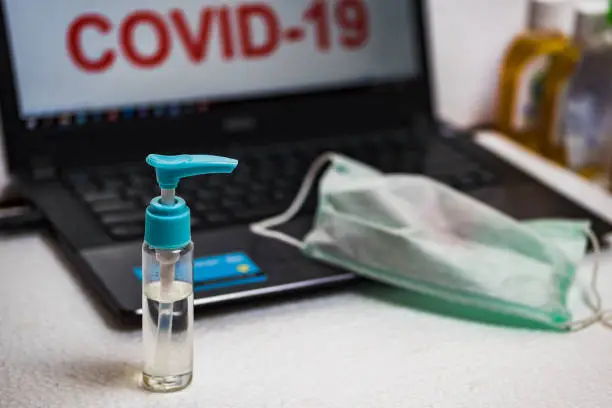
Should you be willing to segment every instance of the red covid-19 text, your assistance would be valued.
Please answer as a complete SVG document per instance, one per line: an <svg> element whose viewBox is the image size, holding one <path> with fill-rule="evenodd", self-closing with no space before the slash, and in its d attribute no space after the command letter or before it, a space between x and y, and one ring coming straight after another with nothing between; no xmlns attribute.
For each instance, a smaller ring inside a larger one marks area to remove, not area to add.
<svg viewBox="0 0 612 408"><path fill-rule="evenodd" d="M69 57L77 68L88 73L102 73L112 68L119 57L123 58L133 67L139 69L152 69L162 66L172 55L174 45L182 47L189 61L194 64L204 63L209 56L212 38L219 38L220 56L224 61L261 59L272 56L281 46L300 43L309 39L312 32L315 46L320 52L329 52L335 46L348 50L356 50L366 46L370 34L369 11L363 0L314 0L301 14L301 23L291 27L284 27L273 7L264 3L251 3L234 6L204 7L199 13L196 24L191 24L183 10L174 8L165 13L152 10L135 10L116 22L103 14L91 13L79 15L67 27L66 44ZM154 49L143 50L136 39L136 30L146 27L155 37ZM113 46L99 48L86 42L85 31L95 35L114 37ZM263 35L255 35L255 28L263 29Z"/></svg>

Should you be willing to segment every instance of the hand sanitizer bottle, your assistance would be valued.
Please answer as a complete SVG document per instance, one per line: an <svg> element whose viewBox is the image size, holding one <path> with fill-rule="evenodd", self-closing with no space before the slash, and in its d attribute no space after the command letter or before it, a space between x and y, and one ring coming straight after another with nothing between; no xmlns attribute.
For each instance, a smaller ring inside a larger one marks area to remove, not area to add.
<svg viewBox="0 0 612 408"><path fill-rule="evenodd" d="M580 102L572 107L579 109L568 112L564 112L566 101L575 94L576 89L569 87L574 75L579 75L580 63L583 58L589 59L591 51L591 42L607 29L607 3L603 2L591 2L577 5L575 12L573 42L561 52L555 53L551 60L550 69L543 87L541 117L541 128L540 132L543 142L540 148L546 157L565 167L570 167L570 159L576 160L576 152L566 146L564 135L564 115L568 115L570 125L580 124L580 117L577 122L573 119L576 113L581 116ZM599 171L596 164L573 168L586 177L595 176ZM575 139L570 139L571 144ZM579 150L578 157L582 154Z"/></svg>
<svg viewBox="0 0 612 408"><path fill-rule="evenodd" d="M168 392L181 390L191 384L193 368L193 252L194 246L191 240L191 226L190 211L186 203L182 198L175 196L175 190L182 178L205 174L224 173L231 173L239 163L235 160L223 157L202 155L187 155L173 156L149 155L146 160L149 165L155 168L158 183L161 190L161 196L153 199L146 210L145 233L142 256L143 284L143 314L142 319L144 355L143 385L147 390L158 392Z"/></svg>
<svg viewBox="0 0 612 408"><path fill-rule="evenodd" d="M506 51L500 73L498 89L498 104L495 122L497 128L520 144L539 153L540 139L539 127L541 111L541 100L542 86L546 79L546 75L549 68L551 56L564 50L571 42L564 29L565 23L571 16L571 7L563 0L530 0L530 26L526 31L516 36Z"/></svg>
<svg viewBox="0 0 612 408"><path fill-rule="evenodd" d="M597 183L606 184L605 170L612 126L612 113L610 107L612 100L612 82L609 77L612 67L612 19L607 23L607 6L595 3L579 7L576 31L579 36L578 41L582 51L580 60L575 72L568 84L563 111L561 135L566 158L565 166Z"/></svg>

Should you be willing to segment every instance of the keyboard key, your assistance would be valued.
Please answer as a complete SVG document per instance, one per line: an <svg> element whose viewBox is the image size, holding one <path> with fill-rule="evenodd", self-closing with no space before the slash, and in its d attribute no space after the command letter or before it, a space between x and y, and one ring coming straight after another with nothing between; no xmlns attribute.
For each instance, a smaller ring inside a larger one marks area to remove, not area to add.
<svg viewBox="0 0 612 408"><path fill-rule="evenodd" d="M226 223L230 220L228 216L224 214L216 212L210 212L204 214L205 219L208 223L217 225Z"/></svg>
<svg viewBox="0 0 612 408"><path fill-rule="evenodd" d="M151 183L152 180L150 180L137 173L133 173L135 174L127 174L126 176L126 180L129 185L134 186L143 186Z"/></svg>
<svg viewBox="0 0 612 408"><path fill-rule="evenodd" d="M483 186L486 186L491 184L495 182L497 180L496 179L495 175L490 172L485 170L482 170L478 172L478 177Z"/></svg>
<svg viewBox="0 0 612 408"><path fill-rule="evenodd" d="M273 181L275 188L275 189L280 190L289 189L293 187L294 187L296 181L286 177L278 177L280 178L275 178Z"/></svg>
<svg viewBox="0 0 612 408"><path fill-rule="evenodd" d="M210 202L210 201L215 199L218 195L216 192L210 189L201 189L196 192L196 195L199 200L206 201Z"/></svg>
<svg viewBox="0 0 612 408"><path fill-rule="evenodd" d="M186 201L188 205L193 202L197 201L196 195L192 192L188 191L183 191L178 195Z"/></svg>
<svg viewBox="0 0 612 408"><path fill-rule="evenodd" d="M291 198L287 193L286 191L282 190L278 190L273 193L273 200L277 202L285 202Z"/></svg>
<svg viewBox="0 0 612 408"><path fill-rule="evenodd" d="M120 200L119 194L115 191L110 191L105 190L101 191L94 191L82 194L83 199L89 203L93 203L98 201L113 200Z"/></svg>
<svg viewBox="0 0 612 408"><path fill-rule="evenodd" d="M282 212L282 210L278 210L274 211L274 209L265 207L255 208L245 209L236 213L235 214L236 218L243 221L258 221L276 214Z"/></svg>
<svg viewBox="0 0 612 408"><path fill-rule="evenodd" d="M222 205L224 209L235 210L241 209L245 207L246 205L245 200L240 199L240 198L227 197L222 200Z"/></svg>
<svg viewBox="0 0 612 408"><path fill-rule="evenodd" d="M245 189L236 186L228 185L223 190L223 196L240 197L244 196L246 192Z"/></svg>
<svg viewBox="0 0 612 408"><path fill-rule="evenodd" d="M125 195L129 197L142 196L147 196L151 198L155 197L160 195L160 188L156 185L151 184L147 186L146 185L132 186L124 186L123 190Z"/></svg>
<svg viewBox="0 0 612 408"><path fill-rule="evenodd" d="M131 211L125 211L109 213L102 215L101 220L106 225L129 223L144 222L145 212L141 210L135 210Z"/></svg>
<svg viewBox="0 0 612 408"><path fill-rule="evenodd" d="M102 200L93 202L91 206L94 212L99 213L115 212L119 211L128 210L132 210L136 208L135 202L131 201L126 201L118 199L112 199L110 200Z"/></svg>
<svg viewBox="0 0 612 408"><path fill-rule="evenodd" d="M263 195L257 195L253 194L249 196L247 200L247 205L253 207L261 206L266 204L269 201L267 196Z"/></svg>
<svg viewBox="0 0 612 408"><path fill-rule="evenodd" d="M115 177L111 178L103 179L100 184L102 185L104 191L105 190L117 190L126 184L120 179Z"/></svg>
<svg viewBox="0 0 612 408"><path fill-rule="evenodd" d="M250 185L250 189L253 193L258 194L266 192L268 190L269 186L261 182L255 182Z"/></svg>
<svg viewBox="0 0 612 408"><path fill-rule="evenodd" d="M68 175L68 180L74 185L78 185L84 183L90 183L91 181L90 176L86 173L73 173Z"/></svg>
<svg viewBox="0 0 612 408"><path fill-rule="evenodd" d="M209 175L205 177L205 183L209 186L218 187L222 186L226 183L228 182L228 178L223 175Z"/></svg>
<svg viewBox="0 0 612 408"><path fill-rule="evenodd" d="M153 198L153 196L149 196L147 193L143 193L142 191L131 189L127 189L129 190L124 191L122 195L126 200L133 200L139 202L141 202L141 197L148 197L149 199Z"/></svg>
<svg viewBox="0 0 612 408"><path fill-rule="evenodd" d="M232 182L238 185L248 185L251 179L251 175L250 173L245 171L241 171L232 176Z"/></svg>
<svg viewBox="0 0 612 408"><path fill-rule="evenodd" d="M77 174L69 176L69 183L79 192L83 194L86 193L96 191L98 190L98 186L85 174Z"/></svg>
<svg viewBox="0 0 612 408"><path fill-rule="evenodd" d="M114 227L110 230L112 235L120 239L125 239L138 237L142 237L144 233L144 225L139 225L134 224L132 225L123 225Z"/></svg>
<svg viewBox="0 0 612 408"><path fill-rule="evenodd" d="M179 187L181 191L197 192L202 187L201 185L201 181L197 178L187 178L180 181Z"/></svg>
<svg viewBox="0 0 612 408"><path fill-rule="evenodd" d="M192 209L195 212L200 212L213 211L215 210L214 206L204 202L195 200L197 201L188 204Z"/></svg>

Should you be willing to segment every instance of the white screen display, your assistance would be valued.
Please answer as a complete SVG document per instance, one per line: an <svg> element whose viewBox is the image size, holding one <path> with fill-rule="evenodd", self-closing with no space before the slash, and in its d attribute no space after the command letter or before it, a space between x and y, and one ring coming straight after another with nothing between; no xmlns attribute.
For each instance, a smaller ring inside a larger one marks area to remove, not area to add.
<svg viewBox="0 0 612 408"><path fill-rule="evenodd" d="M407 0L270 0L262 1L196 0L4 0L21 117L51 115L66 112L113 109L128 106L143 106L199 100L227 100L328 89L409 78L419 73L416 13Z"/></svg>

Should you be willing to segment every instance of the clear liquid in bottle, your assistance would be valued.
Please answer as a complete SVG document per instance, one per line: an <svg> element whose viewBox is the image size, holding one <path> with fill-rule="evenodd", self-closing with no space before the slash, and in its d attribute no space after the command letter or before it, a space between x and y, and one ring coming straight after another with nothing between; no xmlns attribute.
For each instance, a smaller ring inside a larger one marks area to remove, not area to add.
<svg viewBox="0 0 612 408"><path fill-rule="evenodd" d="M192 245L182 251L167 251L157 252L145 244L143 259L145 267L145 279L143 283L143 318L142 316L144 356L143 383L146 389L157 392L168 392L181 390L190 384L193 374L193 318Z"/></svg>

